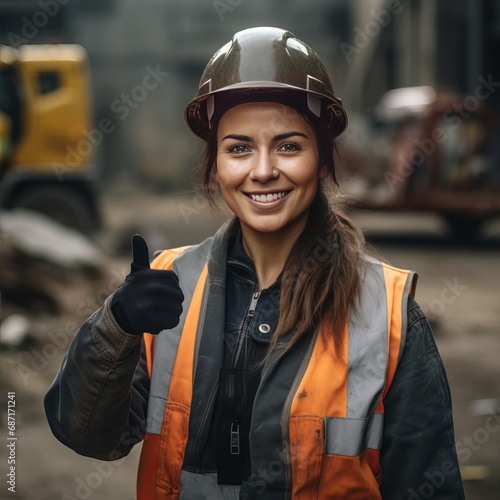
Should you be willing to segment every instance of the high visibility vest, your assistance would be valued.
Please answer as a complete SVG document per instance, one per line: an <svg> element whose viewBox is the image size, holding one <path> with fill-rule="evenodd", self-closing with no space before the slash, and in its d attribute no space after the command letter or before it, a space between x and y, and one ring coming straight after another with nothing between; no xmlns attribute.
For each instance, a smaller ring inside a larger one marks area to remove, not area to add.
<svg viewBox="0 0 500 500"><path fill-rule="evenodd" d="M367 257L360 303L357 313L352 312L345 328L344 351L338 356L332 351L331 328L325 322L294 360L292 350L275 363L283 365L264 368L260 387L255 399L250 438L252 474L247 486L253 493L241 498L344 499L355 500L380 499L379 483L383 477L379 457L383 434L384 397L390 386L404 346L407 316L406 304L415 282L414 272L401 270ZM179 326L157 336L145 335L146 350L151 382L145 437L141 454L137 485L137 500L189 498L211 498L204 495L203 474L197 474L195 460L188 457L200 451L197 447L204 428L199 422L205 422L221 365L204 352L214 344L223 345L223 328L205 325L223 315L224 286L216 275L226 264L208 257L213 247L222 247L216 236L197 246L163 252L154 262L155 268L176 270L185 298ZM275 405L272 418L267 414ZM287 355L292 359L287 370Z"/></svg>

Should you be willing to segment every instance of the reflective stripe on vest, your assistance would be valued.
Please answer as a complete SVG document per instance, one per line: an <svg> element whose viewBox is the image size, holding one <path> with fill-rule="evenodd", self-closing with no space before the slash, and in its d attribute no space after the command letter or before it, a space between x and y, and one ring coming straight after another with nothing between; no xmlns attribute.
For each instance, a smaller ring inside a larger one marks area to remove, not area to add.
<svg viewBox="0 0 500 500"><path fill-rule="evenodd" d="M165 401L169 392L173 371L174 363L177 356L180 339L184 337L183 331L186 325L195 332L198 319L199 306L195 312L189 312L200 276L204 277L198 291L200 299L206 277L206 257L202 258L203 253L198 249L187 250L179 256L174 253L168 252L155 261L155 266L165 268L164 264L169 264L173 256L174 260L171 265L172 269L179 275L179 283L184 295L183 310L178 326L173 329L163 332L154 341L154 354L151 385L148 407L148 418L146 431L159 434L161 430L162 419L157 416L163 416L165 405Z"/></svg>
<svg viewBox="0 0 500 500"><path fill-rule="evenodd" d="M184 295L183 310L178 326L155 337L149 335L146 341L148 362L151 375L151 380L146 427L146 434L140 460L137 487L137 500L169 498L177 498L179 493L180 475L187 439L193 376L193 361L196 335L201 306L207 275L207 257L210 246L210 239L203 244L180 253L178 250L163 252L154 262L152 267L164 269L172 268L179 277L179 283ZM173 399L168 397L171 391L175 395Z"/></svg>
<svg viewBox="0 0 500 500"><path fill-rule="evenodd" d="M284 418L283 460L289 469L288 482L292 498L309 499L334 498L380 499L378 483L381 479L379 455L383 428L383 396L390 386L404 342L407 298L413 281L413 274L368 259L359 312L350 315L345 334L346 342L340 359L335 359L331 347L326 349L324 339L330 339L331 332L327 325L322 325L309 355L303 361L282 416L276 414L276 419ZM198 325L208 287L206 262L211 242L206 242L181 254L168 252L155 262L156 267L168 268L172 265L177 270L185 297L184 310L179 327L148 340L153 357L150 404L148 408L147 431L141 456L138 481L138 500L170 499L179 497L181 469L188 437L191 398L193 389L193 361L197 355L197 338L203 318ZM193 487L199 490L203 483L200 475L200 481L193 481ZM278 369L273 377L281 376Z"/></svg>

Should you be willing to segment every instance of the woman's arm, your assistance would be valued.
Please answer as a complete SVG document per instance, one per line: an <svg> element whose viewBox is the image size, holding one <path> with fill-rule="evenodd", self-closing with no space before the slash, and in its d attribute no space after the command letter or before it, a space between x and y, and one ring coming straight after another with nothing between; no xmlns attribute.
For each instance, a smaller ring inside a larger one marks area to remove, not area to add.
<svg viewBox="0 0 500 500"><path fill-rule="evenodd" d="M463 487L456 452L450 391L444 366L436 346L430 326L420 307L410 297L408 305L408 330L405 348L393 381L384 401L385 409L384 435L381 453L381 462L384 475L381 490L384 499L403 500L416 500L423 498L460 500L464 498Z"/></svg>
<svg viewBox="0 0 500 500"><path fill-rule="evenodd" d="M150 380L147 371L142 339L142 335L128 334L121 329L111 313L109 300L84 323L75 337L52 385L45 397L45 410L52 432L64 444L80 454L104 460L116 460L128 454L132 447L143 438L146 416Z"/></svg>

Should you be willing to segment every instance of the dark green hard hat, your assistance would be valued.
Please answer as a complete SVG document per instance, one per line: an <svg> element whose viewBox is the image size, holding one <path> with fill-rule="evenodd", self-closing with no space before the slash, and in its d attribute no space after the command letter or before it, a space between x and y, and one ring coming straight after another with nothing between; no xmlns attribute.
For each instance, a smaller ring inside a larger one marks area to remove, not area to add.
<svg viewBox="0 0 500 500"><path fill-rule="evenodd" d="M295 107L309 117L320 122L329 129L333 137L340 135L347 127L347 116L340 99L335 96L333 86L324 64L316 53L307 45L298 39L290 32L282 29L270 27L256 27L237 32L230 41L217 51L208 63L201 77L197 94L188 104L185 111L185 119L191 130L200 138L206 139L213 125L229 108L245 102L281 102Z"/></svg>

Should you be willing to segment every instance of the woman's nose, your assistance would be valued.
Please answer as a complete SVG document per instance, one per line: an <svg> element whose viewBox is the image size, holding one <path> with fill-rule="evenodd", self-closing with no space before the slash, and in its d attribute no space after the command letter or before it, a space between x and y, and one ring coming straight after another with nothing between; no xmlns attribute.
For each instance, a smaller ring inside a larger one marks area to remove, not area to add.
<svg viewBox="0 0 500 500"><path fill-rule="evenodd" d="M251 173L251 178L260 182L266 182L274 177L273 172L276 168L272 155L265 153L260 153L255 159L255 163Z"/></svg>

